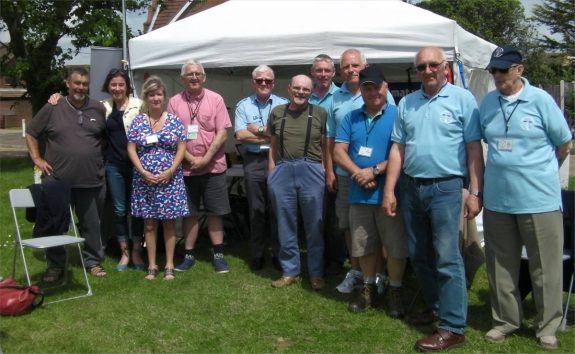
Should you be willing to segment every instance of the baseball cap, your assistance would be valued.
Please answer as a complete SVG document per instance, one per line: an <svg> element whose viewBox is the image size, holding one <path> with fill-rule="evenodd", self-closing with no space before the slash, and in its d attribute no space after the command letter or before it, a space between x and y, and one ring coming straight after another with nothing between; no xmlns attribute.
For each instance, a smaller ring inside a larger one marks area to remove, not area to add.
<svg viewBox="0 0 575 354"><path fill-rule="evenodd" d="M382 70L375 66L368 66L359 72L360 85L363 85L367 83L372 83L376 85L379 85L386 80Z"/></svg>
<svg viewBox="0 0 575 354"><path fill-rule="evenodd" d="M519 50L511 46L502 46L504 47L499 47L494 50L491 56L490 62L486 68L487 69L493 68L498 69L508 69L511 65L516 64L522 63L522 56Z"/></svg>

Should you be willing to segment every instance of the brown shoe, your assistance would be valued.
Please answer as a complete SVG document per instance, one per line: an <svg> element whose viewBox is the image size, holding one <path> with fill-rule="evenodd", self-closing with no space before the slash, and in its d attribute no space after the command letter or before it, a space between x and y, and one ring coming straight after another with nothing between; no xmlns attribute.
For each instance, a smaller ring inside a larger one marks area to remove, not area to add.
<svg viewBox="0 0 575 354"><path fill-rule="evenodd" d="M415 314L407 318L407 323L413 326L423 326L430 325L439 320L438 316L435 312L431 311L426 311L416 314Z"/></svg>
<svg viewBox="0 0 575 354"><path fill-rule="evenodd" d="M425 352L434 351L439 351L463 346L465 342L465 336L461 335L439 328L430 336L421 339L416 342L416 348L421 351Z"/></svg>
<svg viewBox="0 0 575 354"><path fill-rule="evenodd" d="M271 286L275 288L279 288L287 286L298 283L299 281L299 277L297 276L293 277L289 276L284 276L276 280L271 283Z"/></svg>
<svg viewBox="0 0 575 354"><path fill-rule="evenodd" d="M312 289L317 291L322 290L325 286L325 282L323 278L317 277L319 278L311 278L310 281Z"/></svg>
<svg viewBox="0 0 575 354"><path fill-rule="evenodd" d="M355 301L348 304L348 310L355 313L359 312L363 312L371 308L374 303L377 293L377 289L375 284L364 284L360 293L359 297Z"/></svg>

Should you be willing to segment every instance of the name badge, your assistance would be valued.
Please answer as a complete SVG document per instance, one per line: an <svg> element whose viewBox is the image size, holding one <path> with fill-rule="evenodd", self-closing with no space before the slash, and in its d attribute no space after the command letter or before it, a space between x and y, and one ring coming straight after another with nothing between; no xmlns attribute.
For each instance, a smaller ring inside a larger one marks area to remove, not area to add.
<svg viewBox="0 0 575 354"><path fill-rule="evenodd" d="M153 134L146 137L146 141L147 145L150 145L158 143L158 136L155 134Z"/></svg>
<svg viewBox="0 0 575 354"><path fill-rule="evenodd" d="M512 139L499 139L497 142L497 149L500 151L512 151L512 147L513 143Z"/></svg>
<svg viewBox="0 0 575 354"><path fill-rule="evenodd" d="M199 126L197 124L193 124L188 126L187 136L187 140L196 140L198 135L199 130Z"/></svg>
<svg viewBox="0 0 575 354"><path fill-rule="evenodd" d="M374 148L363 146L361 146L358 153L359 156L367 157L371 157L373 149Z"/></svg>

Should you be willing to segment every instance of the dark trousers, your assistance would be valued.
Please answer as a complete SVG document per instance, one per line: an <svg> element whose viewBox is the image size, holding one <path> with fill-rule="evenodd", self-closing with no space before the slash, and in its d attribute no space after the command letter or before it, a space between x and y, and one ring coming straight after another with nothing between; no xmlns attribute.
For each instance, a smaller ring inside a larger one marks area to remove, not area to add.
<svg viewBox="0 0 575 354"><path fill-rule="evenodd" d="M86 268L101 263L104 257L104 252L101 239L100 224L100 219L105 198L106 190L105 186L92 188L72 188L71 193L71 203L78 220L78 230L81 237L85 238L83 253ZM66 251L64 247L55 247L47 250L46 254L48 261L49 267L62 267L65 265Z"/></svg>
<svg viewBox="0 0 575 354"><path fill-rule="evenodd" d="M250 228L251 254L253 258L257 258L264 257L268 242L272 249L272 256L277 258L278 252L277 222L268 196L267 177L267 172L268 156L266 153L258 154L251 154L246 151L243 155L244 167L244 178L249 208L250 224Z"/></svg>

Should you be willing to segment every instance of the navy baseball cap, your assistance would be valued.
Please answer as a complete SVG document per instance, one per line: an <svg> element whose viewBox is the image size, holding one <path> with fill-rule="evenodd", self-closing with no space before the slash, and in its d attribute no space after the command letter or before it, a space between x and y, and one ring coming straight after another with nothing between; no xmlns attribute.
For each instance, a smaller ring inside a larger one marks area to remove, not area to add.
<svg viewBox="0 0 575 354"><path fill-rule="evenodd" d="M368 83L372 83L379 86L382 82L386 81L385 77L382 71L378 67L374 66L368 66L359 72L360 86Z"/></svg>
<svg viewBox="0 0 575 354"><path fill-rule="evenodd" d="M496 48L493 52L489 63L486 68L487 70L491 68L498 69L507 69L514 64L522 64L522 56L518 49L511 46L504 46Z"/></svg>

